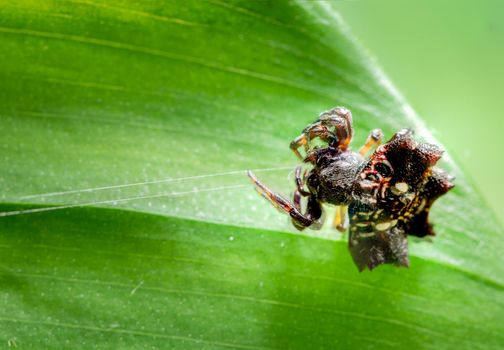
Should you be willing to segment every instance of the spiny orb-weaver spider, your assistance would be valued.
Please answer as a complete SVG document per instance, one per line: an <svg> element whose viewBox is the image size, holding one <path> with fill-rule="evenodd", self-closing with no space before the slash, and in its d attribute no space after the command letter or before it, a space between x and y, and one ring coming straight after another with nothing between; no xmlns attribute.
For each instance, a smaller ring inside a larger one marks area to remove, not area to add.
<svg viewBox="0 0 504 350"><path fill-rule="evenodd" d="M296 189L291 203L267 187L251 172L247 172L257 191L279 210L290 215L293 224L299 231L305 228L318 229L322 226L322 203L337 205L334 226L342 232L348 227L347 212L349 219L349 250L360 272L366 268L372 269L381 264L389 263L401 266L409 266L407 235L422 237L435 234L428 220L428 213L434 201L453 187L452 177L434 166L444 153L437 145L415 142L411 129L401 129L386 144L379 145L384 133L379 129L372 130L364 144L357 153L349 148L353 133L351 111L343 107L337 107L321 114L315 122L307 126L299 136L291 142L290 147L299 159L312 165L311 169L303 172L300 165L295 172ZM318 137L325 146L312 146L312 141ZM301 202L302 197L307 197L306 210L302 213ZM368 159L363 158L373 147L377 147ZM306 149L304 158L298 150L302 145Z"/></svg>

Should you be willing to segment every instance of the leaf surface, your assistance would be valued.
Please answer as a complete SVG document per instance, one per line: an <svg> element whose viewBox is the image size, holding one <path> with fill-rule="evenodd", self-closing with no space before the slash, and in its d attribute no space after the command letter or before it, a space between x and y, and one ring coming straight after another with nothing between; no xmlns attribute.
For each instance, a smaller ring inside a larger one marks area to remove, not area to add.
<svg viewBox="0 0 504 350"><path fill-rule="evenodd" d="M457 177L455 189L437 202L431 214L438 234L431 242L410 240L412 268L381 267L371 273L359 274L351 262L344 239L331 229L294 235L286 219L256 195L244 175L246 169L264 169L256 173L270 186L287 195L293 188L292 170L297 164L287 144L322 111L341 104L353 110L355 132L354 147L361 145L370 130L380 126L389 138L398 128L413 127L421 139L436 142L416 114L352 37L331 2L222 2L214 0L181 2L23 1L0 5L0 107L2 212L59 205L74 207L96 203L96 208L73 208L0 217L1 278L0 289L0 337L4 343L38 347L301 348L345 347L380 348L412 346L416 348L497 348L503 344L503 232L473 186L447 154L441 167Z"/></svg>

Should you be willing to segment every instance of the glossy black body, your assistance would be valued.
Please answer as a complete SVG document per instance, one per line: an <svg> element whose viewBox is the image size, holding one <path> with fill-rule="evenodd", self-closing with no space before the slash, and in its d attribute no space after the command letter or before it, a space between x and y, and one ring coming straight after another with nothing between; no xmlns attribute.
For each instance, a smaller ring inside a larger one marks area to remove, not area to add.
<svg viewBox="0 0 504 350"><path fill-rule="evenodd" d="M370 149L380 143L383 134L378 128L371 132L365 145L357 153L349 147L353 133L352 124L352 115L347 108L337 107L329 111L322 113L316 121L305 128L300 136L291 143L291 148L298 157L311 166L302 177L300 166L296 171L296 189L292 203L275 193L257 179L253 173L249 174L259 193L271 202L275 207L291 216L293 225L300 230L307 228L320 229L324 203L338 206L340 217L336 226L340 229L344 226L341 212L348 207L349 227L349 249L355 263L361 271L366 268L372 269L381 264L389 263L401 266L409 266L407 235L422 237L435 234L428 219L429 211L434 201L453 187L452 178L434 166L443 153L436 145L416 142L410 129L401 129L387 142L377 147L368 158L364 158ZM324 146L311 146L315 137L325 142ZM302 213L301 197L308 198L304 213ZM304 146L306 153L303 157L297 149Z"/></svg>

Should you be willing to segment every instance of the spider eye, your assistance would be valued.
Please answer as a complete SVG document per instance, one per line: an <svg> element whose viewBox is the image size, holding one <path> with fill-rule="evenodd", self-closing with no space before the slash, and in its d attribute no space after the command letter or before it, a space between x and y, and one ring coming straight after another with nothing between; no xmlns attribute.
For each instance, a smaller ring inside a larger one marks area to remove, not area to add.
<svg viewBox="0 0 504 350"><path fill-rule="evenodd" d="M382 177L388 177L392 175L392 168L388 162L386 161L378 163L377 163L374 168Z"/></svg>

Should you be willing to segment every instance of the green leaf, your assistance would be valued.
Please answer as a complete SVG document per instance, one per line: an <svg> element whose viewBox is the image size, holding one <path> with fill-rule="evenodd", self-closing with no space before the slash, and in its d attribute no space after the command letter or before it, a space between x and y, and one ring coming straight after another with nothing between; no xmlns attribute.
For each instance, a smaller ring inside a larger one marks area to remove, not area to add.
<svg viewBox="0 0 504 350"><path fill-rule="evenodd" d="M354 148L362 143L370 130L380 126L388 136L401 127L414 127L419 137L436 143L419 118L347 30L333 2L285 2L213 1L166 2L19 1L0 5L0 127L1 137L0 302L0 343L21 348L320 348L498 348L504 346L504 287L503 231L473 186L447 154L442 167L457 177L455 189L437 202L431 214L438 234L432 241L410 240L411 268L382 267L359 275L348 254L345 239L329 227L321 232L296 233L285 218L256 195L245 177L245 169L264 169L256 173L271 187L288 194L294 183L290 171L297 163L287 144L322 111L341 104L353 110L355 131Z"/></svg>

